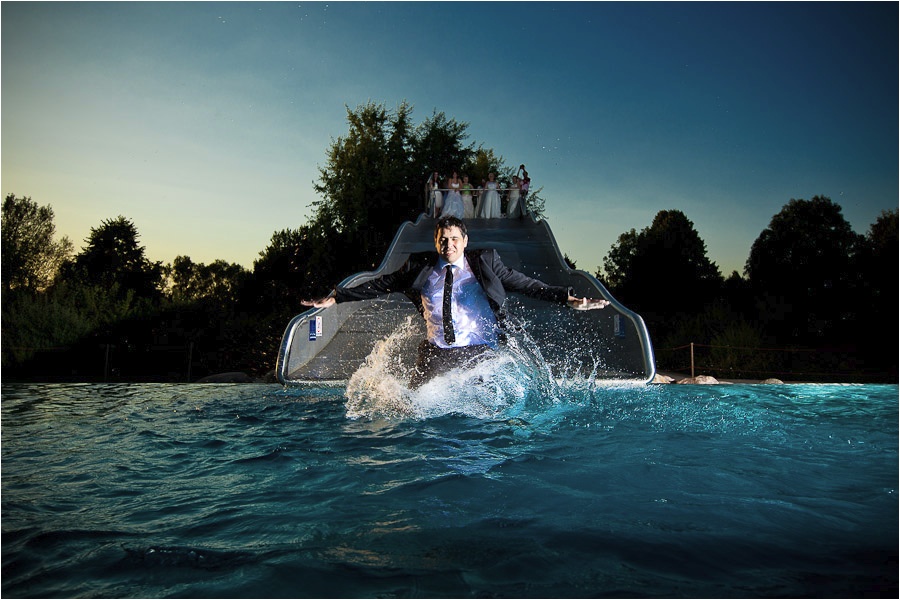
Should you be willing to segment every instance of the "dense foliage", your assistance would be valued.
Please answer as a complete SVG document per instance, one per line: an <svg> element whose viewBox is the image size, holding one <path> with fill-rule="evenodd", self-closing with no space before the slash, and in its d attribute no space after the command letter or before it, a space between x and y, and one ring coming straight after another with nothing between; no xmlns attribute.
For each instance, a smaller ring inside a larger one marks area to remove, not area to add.
<svg viewBox="0 0 900 600"><path fill-rule="evenodd" d="M2 212L0 259L2 263L2 290L19 289L38 291L45 289L52 281L62 263L71 255L72 245L68 238L54 239L55 232L54 215L51 206L40 206L29 197L18 198L13 194L8 194L3 201Z"/></svg>
<svg viewBox="0 0 900 600"><path fill-rule="evenodd" d="M883 212L866 237L854 233L841 213L841 207L826 197L815 196L811 200L791 199L753 243L743 278L735 271L726 281L706 255L705 245L681 211L661 211L650 226L639 233L634 230L622 234L609 251L597 275L621 301L643 316L658 347L660 367L677 368L665 352L689 341L710 347L710 362L732 375L751 375L770 371L827 377L829 372L852 372L864 377L878 372L896 379L897 357L895 333L887 344L881 335L897 331L897 212ZM781 353L763 352L763 348L781 348Z"/></svg>
<svg viewBox="0 0 900 600"><path fill-rule="evenodd" d="M650 226L637 233L633 230L621 235L604 260L605 279L608 285L625 304L631 306L651 322L669 320L676 316L695 313L709 299L714 297L722 285L722 278L716 265L707 257L705 244L686 215L677 209L658 212ZM672 283L672 291L662 293L660 283L664 280Z"/></svg>
<svg viewBox="0 0 900 600"><path fill-rule="evenodd" d="M281 334L289 319L300 311L299 300L324 294L349 274L377 267L399 224L423 211L425 178L430 171L467 173L476 183L493 171L503 179L515 172L490 150L467 142L467 126L436 112L418 126L412 123L412 109L404 102L394 112L372 102L348 112L349 133L333 141L314 188L319 195L310 223L276 232L249 270L220 260L205 265L180 255L167 266L147 260L135 223L120 215L92 228L83 248L75 256L68 238L54 239L53 209L11 194L3 201L2 363L9 378L87 380L190 380L215 372L242 371L261 376L272 371ZM897 380L897 211L884 211L865 236L854 233L833 201L817 196L810 200L790 200L754 242L742 276L736 272L724 279L689 218L679 210L660 211L647 228L622 233L595 273L619 301L643 316L653 338L660 370L680 366L667 350L692 342L710 347L709 359L727 375L767 373L853 373L877 380ZM540 215L545 203L536 190L529 193L529 208ZM761 351L773 347L797 349L789 358Z"/></svg>
<svg viewBox="0 0 900 600"><path fill-rule="evenodd" d="M65 263L61 270L64 279L78 281L88 285L95 285L111 289L115 287L121 294L131 293L152 303L159 299L161 292L163 267L160 263L153 263L145 257L145 248L138 244L139 234L135 225L132 221L122 216L104 221L99 227L91 229L86 245L73 261Z"/></svg>
<svg viewBox="0 0 900 600"><path fill-rule="evenodd" d="M814 344L824 339L842 340L848 332L843 329L856 323L859 309L854 300L861 288L860 258L864 239L853 231L841 213L841 207L827 198L816 196L809 200L792 200L775 216L753 244L745 268L745 272L760 302L760 319L770 330L774 328L785 332L798 343Z"/></svg>

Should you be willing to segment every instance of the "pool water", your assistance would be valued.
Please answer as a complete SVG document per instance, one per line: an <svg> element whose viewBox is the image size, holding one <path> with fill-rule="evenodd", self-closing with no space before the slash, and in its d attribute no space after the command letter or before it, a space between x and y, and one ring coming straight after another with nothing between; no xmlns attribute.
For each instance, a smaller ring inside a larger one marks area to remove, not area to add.
<svg viewBox="0 0 900 600"><path fill-rule="evenodd" d="M524 376L437 381L414 392L362 372L346 385L283 388L279 385L113 384L4 384L2 390L2 597L487 597L898 597L898 387L894 385L636 385L580 381L542 382Z"/></svg>

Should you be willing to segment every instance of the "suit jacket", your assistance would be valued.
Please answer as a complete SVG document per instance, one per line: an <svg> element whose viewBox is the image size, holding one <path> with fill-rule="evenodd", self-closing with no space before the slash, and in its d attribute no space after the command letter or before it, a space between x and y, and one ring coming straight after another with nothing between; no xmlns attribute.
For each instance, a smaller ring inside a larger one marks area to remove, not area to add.
<svg viewBox="0 0 900 600"><path fill-rule="evenodd" d="M496 250L490 249L467 250L465 256L476 278L484 290L495 315L502 327L505 319L507 291L515 292L548 301L565 304L571 292L569 287L551 286L511 269L503 264ZM420 313L424 314L421 292L437 261L437 252L413 254L400 269L351 288L336 288L335 300L339 302L374 298L394 292L404 293L414 303Z"/></svg>

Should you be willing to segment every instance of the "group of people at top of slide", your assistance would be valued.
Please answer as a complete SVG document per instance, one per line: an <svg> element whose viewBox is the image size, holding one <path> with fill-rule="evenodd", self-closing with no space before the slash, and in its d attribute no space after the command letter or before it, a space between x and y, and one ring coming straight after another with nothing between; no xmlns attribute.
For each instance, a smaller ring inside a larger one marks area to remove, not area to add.
<svg viewBox="0 0 900 600"><path fill-rule="evenodd" d="M460 178L457 171L453 171L451 177L442 182L438 171L433 172L426 183L426 194L427 198L426 213L434 217L453 216L460 219L485 218L521 218L525 214L524 205L530 186L530 179L523 163L507 188L501 188L493 173L488 173L488 178L477 189L470 183L468 175L464 175ZM507 203L506 212L502 213L501 192L507 192Z"/></svg>

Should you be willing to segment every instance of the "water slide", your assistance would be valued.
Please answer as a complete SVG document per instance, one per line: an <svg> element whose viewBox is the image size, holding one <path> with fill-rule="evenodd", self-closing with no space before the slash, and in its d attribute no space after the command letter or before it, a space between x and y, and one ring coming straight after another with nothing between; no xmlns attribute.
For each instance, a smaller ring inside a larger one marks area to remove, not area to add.
<svg viewBox="0 0 900 600"><path fill-rule="evenodd" d="M583 376L601 379L649 382L655 376L655 362L652 345L643 319L617 301L597 279L586 272L569 268L565 262L548 223L525 215L523 219L472 219L466 221L470 249L495 248L506 266L551 285L571 286L577 296L607 299L611 304L600 310L580 311L515 294L508 296L508 315L523 326L519 333L524 343L533 344L542 360L557 377ZM283 385L299 385L310 382L344 382L363 365L378 341L386 339L402 327L414 330L399 343L404 346L397 350L415 355L417 346L426 333L423 320L407 297L398 293L378 299L340 303L324 309L311 309L293 318L285 330L277 358L276 376ZM351 287L399 268L412 253L434 251L434 219L423 214L414 222L406 222L399 229L380 267L376 271L356 273L340 284Z"/></svg>

